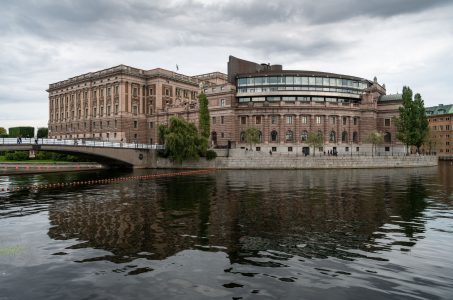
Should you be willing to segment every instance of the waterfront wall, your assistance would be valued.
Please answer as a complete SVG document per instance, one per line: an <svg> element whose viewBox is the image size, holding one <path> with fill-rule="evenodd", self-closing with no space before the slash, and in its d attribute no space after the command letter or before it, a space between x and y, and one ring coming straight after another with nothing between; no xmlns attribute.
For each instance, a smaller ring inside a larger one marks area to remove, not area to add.
<svg viewBox="0 0 453 300"><path fill-rule="evenodd" d="M83 162L78 162L70 163L72 162L44 163L38 163L16 162L2 162L0 165L0 175L28 174L39 173L63 172L76 171L81 171L102 169L105 167L102 165L97 163Z"/></svg>
<svg viewBox="0 0 453 300"><path fill-rule="evenodd" d="M237 155L230 157L218 157L214 160L208 161L204 159L194 162L173 163L167 159L158 158L156 168L191 168L195 169L204 168L231 169L330 169L332 168L337 169L348 168L352 169L365 168L394 168L415 167L436 166L439 159L435 156L418 156L414 155L408 156L332 156L319 156L315 157L311 156L279 155L264 155L253 152L239 156Z"/></svg>

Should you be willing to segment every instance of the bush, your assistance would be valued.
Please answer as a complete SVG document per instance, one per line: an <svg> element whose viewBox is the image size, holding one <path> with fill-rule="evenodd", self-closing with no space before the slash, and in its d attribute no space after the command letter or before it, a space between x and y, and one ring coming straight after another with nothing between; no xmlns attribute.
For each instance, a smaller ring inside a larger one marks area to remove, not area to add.
<svg viewBox="0 0 453 300"><path fill-rule="evenodd" d="M206 159L208 160L212 160L216 158L217 157L217 153L213 150L209 150L207 151L206 152Z"/></svg>
<svg viewBox="0 0 453 300"><path fill-rule="evenodd" d="M28 152L24 151L17 151L13 152L7 152L5 155L6 160L18 161L22 161L27 160L29 159Z"/></svg>

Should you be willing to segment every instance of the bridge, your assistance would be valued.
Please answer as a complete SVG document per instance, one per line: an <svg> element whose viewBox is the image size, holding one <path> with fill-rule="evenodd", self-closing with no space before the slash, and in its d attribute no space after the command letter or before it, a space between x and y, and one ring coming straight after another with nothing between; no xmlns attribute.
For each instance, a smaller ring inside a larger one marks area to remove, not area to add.
<svg viewBox="0 0 453 300"><path fill-rule="evenodd" d="M20 139L12 138L0 138L0 152L5 151L47 151L75 155L82 155L102 164L109 166L127 167L136 168L152 168L156 166L156 162L157 150L164 148L163 145L114 142L106 141L91 140L73 139L69 140L55 139L44 139L24 138Z"/></svg>

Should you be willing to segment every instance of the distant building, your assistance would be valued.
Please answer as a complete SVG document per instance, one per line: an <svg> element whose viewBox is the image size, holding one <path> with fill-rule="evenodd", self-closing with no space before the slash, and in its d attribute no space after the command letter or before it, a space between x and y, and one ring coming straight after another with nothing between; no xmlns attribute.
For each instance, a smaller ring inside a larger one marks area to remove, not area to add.
<svg viewBox="0 0 453 300"><path fill-rule="evenodd" d="M324 145L320 151L346 153L370 152L371 147L366 140L373 129L385 133L385 142L377 148L381 154L404 152L404 146L396 138L396 128L392 118L399 116L398 108L402 103L402 95L386 95L385 86L378 83L377 79L369 80L358 77L324 72L286 70L280 65L259 64L229 56L228 74L217 72L195 76L188 76L162 69L142 70L122 65L108 69L78 76L49 85L49 136L55 138L75 138L96 139L146 143L158 143L158 125L167 123L170 116L178 116L198 124L198 95L202 88L208 97L211 120L211 146L224 146L229 144L235 147L245 147L244 134L248 127L255 127L261 131L261 141L254 150L290 153L307 153L311 151L306 143L308 132L320 133L324 138Z"/></svg>
<svg viewBox="0 0 453 300"><path fill-rule="evenodd" d="M433 152L440 156L453 156L453 105L445 105L441 104L434 107L429 107L425 109L428 117L430 132L429 138L423 147L422 151Z"/></svg>

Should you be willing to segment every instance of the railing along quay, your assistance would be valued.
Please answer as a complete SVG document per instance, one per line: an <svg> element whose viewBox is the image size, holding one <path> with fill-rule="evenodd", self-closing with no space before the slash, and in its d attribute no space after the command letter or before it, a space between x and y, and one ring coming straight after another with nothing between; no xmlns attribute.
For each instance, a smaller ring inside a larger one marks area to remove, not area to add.
<svg viewBox="0 0 453 300"><path fill-rule="evenodd" d="M17 139L15 138L0 138L0 145L59 145L63 146L86 147L94 147L117 148L144 149L151 149L155 150L164 149L164 145L154 144L148 144L130 143L116 142L97 140L72 139L68 140L61 139L27 138Z"/></svg>

